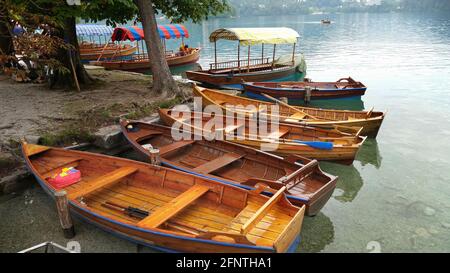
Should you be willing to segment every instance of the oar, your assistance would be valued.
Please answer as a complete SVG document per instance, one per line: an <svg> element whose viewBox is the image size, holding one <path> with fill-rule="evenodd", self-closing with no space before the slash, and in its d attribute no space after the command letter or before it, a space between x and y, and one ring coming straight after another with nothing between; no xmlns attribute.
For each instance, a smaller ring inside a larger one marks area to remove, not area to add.
<svg viewBox="0 0 450 273"><path fill-rule="evenodd" d="M262 95L269 99L282 105L289 108L290 109L294 111L305 115L313 119L320 119L316 117L308 114L286 103L271 96L264 93L262 93Z"/></svg>
<svg viewBox="0 0 450 273"><path fill-rule="evenodd" d="M291 140L296 143L304 144L313 148L324 150L332 150L333 148L333 143L331 142L313 141L307 141L295 140Z"/></svg>

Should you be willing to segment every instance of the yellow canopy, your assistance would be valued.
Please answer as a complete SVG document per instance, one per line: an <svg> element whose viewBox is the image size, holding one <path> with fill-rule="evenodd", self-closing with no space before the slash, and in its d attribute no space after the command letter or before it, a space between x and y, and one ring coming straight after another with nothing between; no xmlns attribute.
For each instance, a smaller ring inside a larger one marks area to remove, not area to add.
<svg viewBox="0 0 450 273"><path fill-rule="evenodd" d="M211 33L209 38L210 42L214 42L220 39L233 40L239 40L241 45L269 44L285 44L296 43L299 35L296 31L290 28L284 27L280 27L276 28L226 28L218 29Z"/></svg>

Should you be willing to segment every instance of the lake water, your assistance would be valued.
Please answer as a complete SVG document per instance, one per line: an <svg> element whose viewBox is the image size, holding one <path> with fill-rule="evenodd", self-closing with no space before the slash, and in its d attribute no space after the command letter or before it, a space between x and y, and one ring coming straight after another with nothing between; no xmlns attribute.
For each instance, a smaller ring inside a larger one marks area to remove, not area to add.
<svg viewBox="0 0 450 273"><path fill-rule="evenodd" d="M299 52L303 53L308 64L307 76L317 81L337 80L342 77L351 76L367 85L369 89L361 102L345 102L338 104L318 104L323 107L357 108L389 110L376 140L370 139L364 144L353 166L343 166L330 163L320 163L324 170L340 177L335 193L319 215L313 218L305 218L299 252L367 252L371 251L392 252L402 251L411 252L450 252L450 14L392 14L344 14L327 16L334 22L330 25L320 25L321 16L282 16L227 19L213 19L198 25L186 24L192 37L186 41L191 47L198 46L202 47L201 66L206 67L213 58L213 44L209 44L208 37L213 30L223 27L255 27L286 26L296 29L301 36ZM225 60L236 53L236 42L218 41L219 60ZM289 54L293 48L287 46L278 48L276 52ZM258 55L259 46L251 51ZM179 45L177 41L168 44L174 46ZM242 48L242 54L246 54L246 48Z"/></svg>

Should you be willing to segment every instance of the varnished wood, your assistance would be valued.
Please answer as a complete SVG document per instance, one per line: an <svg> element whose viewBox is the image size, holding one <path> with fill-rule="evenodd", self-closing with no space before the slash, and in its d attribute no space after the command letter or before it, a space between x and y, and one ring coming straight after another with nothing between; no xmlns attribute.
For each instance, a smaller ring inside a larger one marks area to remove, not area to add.
<svg viewBox="0 0 450 273"><path fill-rule="evenodd" d="M191 112L176 113L185 118L190 116L191 122L182 121L179 117L173 116L171 110L165 109L159 109L160 118L165 124L170 126L176 122L181 123L183 127L202 131L205 136L216 135L220 128L204 129L210 120L220 120L222 125L229 124L230 120L234 124L244 124L245 128L240 137L232 137L225 135L223 137L232 142L259 149L263 147L272 149L274 153L283 156L287 156L291 154L296 154L312 159L332 161L344 164L352 164L357 152L366 138L342 132L336 129L330 130L307 126L282 123L278 124L271 124L269 119L267 122L267 128L274 128L278 125L278 131L283 133L283 138L275 138L280 133L276 133L274 138L269 131L265 134L252 135L251 131L249 118L242 118L234 116L227 117L218 115L214 116ZM321 149L315 148L303 143L304 141L321 142L331 142L334 146L330 149ZM201 122L194 122L193 119L201 116ZM199 124L201 127L197 128L195 124Z"/></svg>
<svg viewBox="0 0 450 273"><path fill-rule="evenodd" d="M71 192L69 196L72 199L76 199L80 197L88 194L103 187L116 183L122 179L132 174L138 170L132 167L123 167L118 169L99 177L94 180L89 181L89 185L79 190Z"/></svg>
<svg viewBox="0 0 450 273"><path fill-rule="evenodd" d="M303 157L292 155L286 160L268 153L264 153L254 149L225 141L208 141L191 133L190 139L197 139L187 147L174 153L169 153L161 156L162 164L176 167L190 172L194 172L214 178L229 184L252 186L262 181L277 190L286 184L277 181L289 181L294 180L300 182L295 185L289 184L293 191L287 193L299 199L289 197L292 204L306 205L306 215L315 215L326 202L335 188L337 177L324 173L317 164L312 168L304 166L312 161ZM149 156L149 151L143 148L143 145L149 144L159 149L170 146L177 146L173 143L181 142L183 143L189 140L174 141L171 134L171 128L160 125L133 121L121 120L121 128L124 135L134 149L146 160ZM226 165L219 164L220 169L210 168L211 163L221 159L225 154L232 154L240 158ZM331 193L316 195L322 191ZM132 126L133 130L128 130L128 126ZM314 205L320 203L320 206Z"/></svg>
<svg viewBox="0 0 450 273"><path fill-rule="evenodd" d="M364 136L376 137L385 115L383 112L371 111L359 111L337 110L292 106L288 107L283 104L278 104L278 113L272 113L272 109L276 104L272 102L268 102L251 99L216 90L199 87L194 85L193 90L194 96L202 97L202 103L203 107L210 105L216 105L221 108L224 112L228 111L246 113L238 108L233 108L229 106L240 105L244 107L249 106L254 106L259 109L262 108L266 109L268 115L274 115L278 116L279 121L283 123L294 124L304 124L324 128L333 128L340 125L342 131L351 132L344 127L362 127L363 131L360 133Z"/></svg>
<svg viewBox="0 0 450 273"><path fill-rule="evenodd" d="M179 196L169 202L149 216L138 223L139 226L149 228L156 228L168 220L186 207L188 206L208 191L209 189L207 186L195 185Z"/></svg>
<svg viewBox="0 0 450 273"><path fill-rule="evenodd" d="M254 192L175 170L126 159L85 152L49 147L43 152L28 156L27 151L37 150L23 142L22 150L26 163L43 188L53 196L56 190L43 175L71 161L76 162L76 169L80 171L81 180L63 188L67 193L70 211L96 225L122 237L147 245L178 251L193 252L272 252L276 251L274 244L288 225L299 225L292 222L293 216L305 206L297 207L288 202L278 202L244 235L239 233L240 225L263 204L270 198ZM125 208L132 207L148 212L149 216L143 220L103 205L107 202L117 204ZM295 241L292 239L287 245L291 245ZM77 197L83 196L82 201Z"/></svg>
<svg viewBox="0 0 450 273"><path fill-rule="evenodd" d="M351 77L334 82L314 82L310 81L298 82L247 82L242 84L245 92L249 92L260 95L265 94L279 98L284 97L290 99L299 99L303 100L305 97L306 88L311 88L311 93L310 100L345 98L359 96L363 96L366 90L366 86L360 82L354 81Z"/></svg>

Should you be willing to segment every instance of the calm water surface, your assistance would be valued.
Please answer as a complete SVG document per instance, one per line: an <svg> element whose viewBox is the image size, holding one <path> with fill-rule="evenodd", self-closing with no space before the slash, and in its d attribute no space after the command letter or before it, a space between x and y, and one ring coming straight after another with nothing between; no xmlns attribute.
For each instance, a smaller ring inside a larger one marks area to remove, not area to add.
<svg viewBox="0 0 450 273"><path fill-rule="evenodd" d="M300 51L304 53L308 66L307 76L317 81L336 80L342 77L350 76L368 85L368 91L360 102L347 101L339 104L323 103L318 105L324 107L357 108L388 110L387 116L376 140L369 139L362 148L353 166L342 166L330 163L321 163L322 169L340 177L335 193L320 214L313 218L305 218L299 252L365 252L374 251L389 252L402 251L450 252L450 43L450 15L436 14L346 14L329 16L334 22L330 25L320 25L321 16L283 16L228 19L212 19L200 25L186 24L191 34L188 45L202 47L201 67L206 67L213 58L213 45L208 42L209 33L220 27L288 26L297 30L301 34ZM219 60L226 60L236 53L236 42L224 41L218 43L220 53ZM291 46L277 48L278 52L291 53ZM257 56L259 47L251 50ZM247 54L245 47L240 54ZM179 42L172 42L173 47Z"/></svg>

